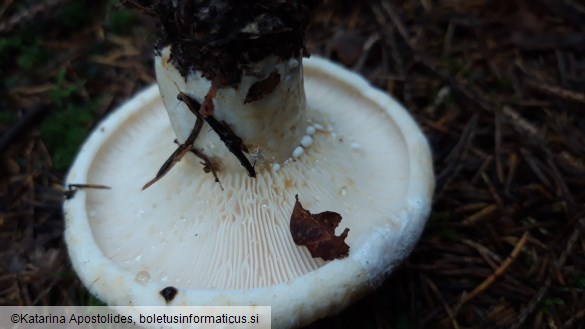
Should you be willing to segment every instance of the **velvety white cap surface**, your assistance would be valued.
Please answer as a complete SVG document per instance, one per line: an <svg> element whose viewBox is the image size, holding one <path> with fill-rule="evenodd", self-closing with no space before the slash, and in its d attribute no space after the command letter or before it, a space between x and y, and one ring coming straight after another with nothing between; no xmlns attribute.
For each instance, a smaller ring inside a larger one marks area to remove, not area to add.
<svg viewBox="0 0 585 329"><path fill-rule="evenodd" d="M244 172L217 172L225 191L200 167L182 160L162 179L144 192L141 187L153 177L175 148L173 132L156 86L149 88L113 113L95 130L81 150L67 178L67 184L82 183L108 185L110 190L83 189L65 203L66 239L73 265L86 286L101 299L112 305L167 305L159 291L168 286L177 287L178 293L168 305L272 305L272 324L277 327L298 326L335 312L378 285L399 261L407 255L420 235L429 212L434 184L431 156L427 141L404 108L387 95L373 88L362 78L323 59L313 58L304 61L308 126L313 127L310 145L301 156L281 165L260 171L255 179ZM337 235L346 227L351 229L346 240L351 249L348 258L327 262L312 258L306 248L294 244L288 228L296 193L305 208L312 212L333 211L343 216Z"/></svg>

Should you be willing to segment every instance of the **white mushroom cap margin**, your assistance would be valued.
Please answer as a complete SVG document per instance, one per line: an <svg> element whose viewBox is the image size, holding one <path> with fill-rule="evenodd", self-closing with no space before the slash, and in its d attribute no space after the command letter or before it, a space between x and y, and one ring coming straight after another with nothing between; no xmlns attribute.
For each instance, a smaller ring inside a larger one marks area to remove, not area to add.
<svg viewBox="0 0 585 329"><path fill-rule="evenodd" d="M336 312L379 285L396 264L408 255L421 233L430 210L434 181L431 155L427 141L406 110L386 94L373 88L362 78L326 60L313 57L304 61L305 86L308 119L316 127L311 147L302 157L276 170L266 169L253 178L243 174L219 173L225 192L219 188L212 175L188 166L187 161L181 161L161 180L144 192L140 190L177 146L171 142L175 137L156 86L147 89L117 110L100 124L85 143L67 177L67 184L84 183L109 185L111 190L81 190L64 205L66 220L66 240L73 266L88 289L109 305L168 305L159 291L168 286L175 286L179 292L169 305L267 305L272 307L272 326L277 327L296 327ZM289 222L297 193L304 207L314 213L328 210L340 213L343 218L337 232L351 228L346 242L351 246L349 257L329 262L312 258L305 247L295 246L289 230Z"/></svg>

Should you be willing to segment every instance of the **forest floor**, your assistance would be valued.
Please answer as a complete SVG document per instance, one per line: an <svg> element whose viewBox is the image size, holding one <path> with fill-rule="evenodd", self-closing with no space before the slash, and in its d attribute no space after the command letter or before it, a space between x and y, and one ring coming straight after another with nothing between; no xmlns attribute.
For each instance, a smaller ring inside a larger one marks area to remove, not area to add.
<svg viewBox="0 0 585 329"><path fill-rule="evenodd" d="M365 76L371 83L399 99L420 123L432 146L437 183L431 216L420 242L409 257L378 290L334 316L314 323L310 328L585 328L585 89L585 6L574 0L484 0L462 1L450 0L346 1L327 1L316 13L308 35L308 50L314 55L327 57ZM117 1L61 0L5 0L0 3L0 183L0 305L87 305L100 304L81 284L70 265L63 239L64 224L61 207L64 193L63 178L81 143L99 120L144 87L154 83L153 61L154 22L149 18L122 8Z"/></svg>

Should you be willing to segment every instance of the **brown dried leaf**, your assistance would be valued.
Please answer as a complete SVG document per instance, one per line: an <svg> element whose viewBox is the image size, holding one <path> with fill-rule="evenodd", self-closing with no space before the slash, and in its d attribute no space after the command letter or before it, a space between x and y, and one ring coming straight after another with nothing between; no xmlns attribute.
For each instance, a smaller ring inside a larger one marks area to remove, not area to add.
<svg viewBox="0 0 585 329"><path fill-rule="evenodd" d="M279 85L280 81L280 75L277 71L273 71L266 79L256 82L250 87L244 100L244 104L250 103L258 100L269 94Z"/></svg>
<svg viewBox="0 0 585 329"><path fill-rule="evenodd" d="M330 260L343 258L347 256L350 248L344 241L350 229L346 228L339 237L335 235L335 229L339 224L342 218L340 214L334 212L328 211L316 214L312 214L307 210L304 209L298 199L298 195L295 195L296 202L291 217L290 228L293 239L296 244L306 246L311 254L314 258L320 257L324 260Z"/></svg>

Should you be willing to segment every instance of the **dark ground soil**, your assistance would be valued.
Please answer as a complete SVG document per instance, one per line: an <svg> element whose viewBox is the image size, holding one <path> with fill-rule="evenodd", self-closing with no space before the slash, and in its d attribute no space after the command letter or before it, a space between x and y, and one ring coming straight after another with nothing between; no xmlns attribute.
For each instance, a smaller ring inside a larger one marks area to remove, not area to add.
<svg viewBox="0 0 585 329"><path fill-rule="evenodd" d="M437 182L433 210L423 237L409 259L375 292L341 313L312 325L316 328L585 328L585 126L585 4L579 0L445 0L343 1L329 1L318 10L309 32L308 49L314 54L329 57L362 74L374 84L395 96L411 110L432 144ZM154 82L152 63L153 21L115 6L117 1L62 0L32 1L3 0L0 6L0 246L0 305L84 305L98 303L80 284L70 266L62 238L63 177L81 142L97 121L143 87Z"/></svg>

